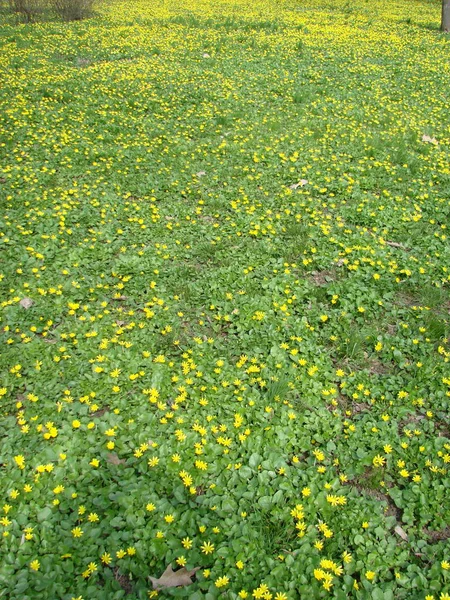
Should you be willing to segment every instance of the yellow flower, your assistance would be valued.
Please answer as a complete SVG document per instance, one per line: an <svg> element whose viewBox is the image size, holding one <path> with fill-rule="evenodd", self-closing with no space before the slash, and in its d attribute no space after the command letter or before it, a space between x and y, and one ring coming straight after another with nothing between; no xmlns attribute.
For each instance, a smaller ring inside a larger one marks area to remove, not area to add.
<svg viewBox="0 0 450 600"><path fill-rule="evenodd" d="M375 577L376 573L372 571L368 570L365 574L366 579L369 579L367 580L372 581Z"/></svg>
<svg viewBox="0 0 450 600"><path fill-rule="evenodd" d="M83 534L83 532L80 527L76 527L72 529L71 532L73 536L73 537L78 538L82 536Z"/></svg>
<svg viewBox="0 0 450 600"><path fill-rule="evenodd" d="M344 551L342 555L343 561L348 564L352 561L352 556L348 551Z"/></svg>
<svg viewBox="0 0 450 600"><path fill-rule="evenodd" d="M385 464L386 460L383 456L379 455L376 455L373 459L373 465L376 467L383 467Z"/></svg>
<svg viewBox="0 0 450 600"><path fill-rule="evenodd" d="M201 545L201 552L205 554L206 555L213 553L215 548L213 544L211 542L207 541L205 543Z"/></svg>
<svg viewBox="0 0 450 600"><path fill-rule="evenodd" d="M25 459L23 455L18 455L14 457L14 460L19 468L19 469L23 470L25 467Z"/></svg>
<svg viewBox="0 0 450 600"><path fill-rule="evenodd" d="M35 571L38 571L40 567L40 564L38 560L36 559L30 563L30 568Z"/></svg>
<svg viewBox="0 0 450 600"><path fill-rule="evenodd" d="M229 577L225 576L223 576L216 579L215 584L216 587L219 588L226 586L229 582Z"/></svg>
<svg viewBox="0 0 450 600"><path fill-rule="evenodd" d="M99 518L97 514L95 513L90 513L88 516L88 520L91 522L98 522L99 520Z"/></svg>
<svg viewBox="0 0 450 600"><path fill-rule="evenodd" d="M259 587L254 590L252 594L255 599L265 599L269 593L269 598L271 597L269 589L267 585L262 583Z"/></svg>
<svg viewBox="0 0 450 600"><path fill-rule="evenodd" d="M92 562L90 562L88 566L88 569L90 573L92 573L96 571L98 567L97 567L96 563Z"/></svg>

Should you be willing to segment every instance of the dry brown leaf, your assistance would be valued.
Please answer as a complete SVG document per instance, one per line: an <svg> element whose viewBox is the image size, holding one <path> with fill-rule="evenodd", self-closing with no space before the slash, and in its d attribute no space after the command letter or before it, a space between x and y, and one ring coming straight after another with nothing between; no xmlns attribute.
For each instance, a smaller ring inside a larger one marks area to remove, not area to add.
<svg viewBox="0 0 450 600"><path fill-rule="evenodd" d="M189 571L184 567L174 572L170 564L169 564L163 574L159 578L149 577L155 590L166 588L186 586L192 584L192 577L200 567L197 567Z"/></svg>
<svg viewBox="0 0 450 600"><path fill-rule="evenodd" d="M300 187L303 187L308 184L308 180L304 179L301 179L300 181L296 183L289 186L290 188L294 190Z"/></svg>
<svg viewBox="0 0 450 600"><path fill-rule="evenodd" d="M438 145L438 140L437 142L436 138L433 138L425 134L422 137L422 141L425 142L430 143L434 145Z"/></svg>
<svg viewBox="0 0 450 600"><path fill-rule="evenodd" d="M96 417L100 417L104 415L105 413L110 411L109 405L104 407L99 409L90 414L92 415L90 416Z"/></svg>
<svg viewBox="0 0 450 600"><path fill-rule="evenodd" d="M30 298L26 297L19 301L20 306L21 306L26 309L29 309L34 303L34 301Z"/></svg>
<svg viewBox="0 0 450 600"><path fill-rule="evenodd" d="M394 528L395 533L405 541L408 541L408 536L404 530L403 529L403 528L398 525Z"/></svg>
<svg viewBox="0 0 450 600"><path fill-rule="evenodd" d="M117 465L127 464L125 459L120 459L117 454L113 453L109 453L107 456L107 461L112 464Z"/></svg>
<svg viewBox="0 0 450 600"><path fill-rule="evenodd" d="M206 172L204 171L200 171L196 173L196 176L199 178L206 175Z"/></svg>
<svg viewBox="0 0 450 600"><path fill-rule="evenodd" d="M210 57L209 53L205 53L207 52L203 53L203 58L210 58Z"/></svg>

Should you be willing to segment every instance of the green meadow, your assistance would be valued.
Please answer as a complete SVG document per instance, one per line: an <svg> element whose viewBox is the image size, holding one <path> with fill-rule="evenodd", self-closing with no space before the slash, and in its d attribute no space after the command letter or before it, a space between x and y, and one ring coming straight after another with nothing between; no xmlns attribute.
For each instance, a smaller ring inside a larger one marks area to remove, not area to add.
<svg viewBox="0 0 450 600"><path fill-rule="evenodd" d="M250 4L234 0L120 0L101 3L91 19L64 24L49 15L27 25L0 8L0 490L0 598L11 600L143 600L148 598L302 600L450 600L450 36L439 32L440 4L437 0L256 0Z"/></svg>

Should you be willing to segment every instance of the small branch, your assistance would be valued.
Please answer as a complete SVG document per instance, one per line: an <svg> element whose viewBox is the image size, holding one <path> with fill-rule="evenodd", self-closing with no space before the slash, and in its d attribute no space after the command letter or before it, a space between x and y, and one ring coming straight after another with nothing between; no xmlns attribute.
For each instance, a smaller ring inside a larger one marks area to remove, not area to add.
<svg viewBox="0 0 450 600"><path fill-rule="evenodd" d="M403 244L391 241L385 241L386 245L388 245L395 248L398 248L405 251L409 252L411 249L404 246Z"/></svg>

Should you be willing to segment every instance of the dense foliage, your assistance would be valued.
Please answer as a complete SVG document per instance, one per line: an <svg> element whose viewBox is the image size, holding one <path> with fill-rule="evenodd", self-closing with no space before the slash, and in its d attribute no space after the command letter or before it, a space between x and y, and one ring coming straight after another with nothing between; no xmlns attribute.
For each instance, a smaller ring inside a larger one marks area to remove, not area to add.
<svg viewBox="0 0 450 600"><path fill-rule="evenodd" d="M1 16L1 67L0 273L2 357L1 414L0 598L84 600L161 597L294 600L306 598L450 600L450 499L449 188L449 39L439 32L439 6L436 2L252 1L155 2L108 3L94 19L67 25L53 22L19 26L6 12ZM185 585L156 591L149 576L158 579L169 565L184 574Z"/></svg>

